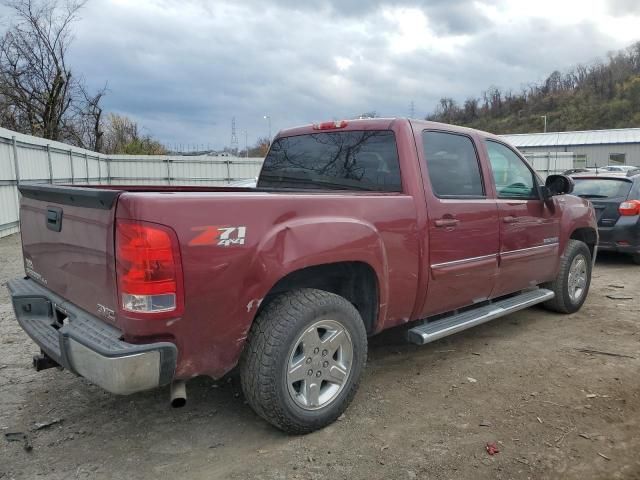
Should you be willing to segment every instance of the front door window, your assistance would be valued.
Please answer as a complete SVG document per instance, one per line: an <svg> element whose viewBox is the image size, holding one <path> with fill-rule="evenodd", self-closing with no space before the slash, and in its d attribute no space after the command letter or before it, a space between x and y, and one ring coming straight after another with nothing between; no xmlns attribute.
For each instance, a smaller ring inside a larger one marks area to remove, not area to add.
<svg viewBox="0 0 640 480"><path fill-rule="evenodd" d="M534 175L527 165L511 150L505 146L499 143L491 141L486 142L490 162L496 186L498 199L538 199L537 187Z"/></svg>

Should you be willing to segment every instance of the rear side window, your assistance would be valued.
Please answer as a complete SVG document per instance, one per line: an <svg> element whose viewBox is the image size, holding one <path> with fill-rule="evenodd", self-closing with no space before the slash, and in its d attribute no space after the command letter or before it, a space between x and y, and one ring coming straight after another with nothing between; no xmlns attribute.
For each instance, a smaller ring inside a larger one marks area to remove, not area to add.
<svg viewBox="0 0 640 480"><path fill-rule="evenodd" d="M573 195L579 196L585 198L622 198L626 199L629 194L632 185L631 181L619 179L601 179L579 178L574 177L575 185Z"/></svg>
<svg viewBox="0 0 640 480"><path fill-rule="evenodd" d="M475 148L471 139L463 135L432 131L423 131L423 144L429 177L434 193L439 197L469 197L473 198L485 196L481 173Z"/></svg>
<svg viewBox="0 0 640 480"><path fill-rule="evenodd" d="M273 144L265 160L258 182L258 188L298 188L303 189L377 191L398 192L402 190L399 164L395 136L391 130L371 131L326 132L279 138Z"/></svg>

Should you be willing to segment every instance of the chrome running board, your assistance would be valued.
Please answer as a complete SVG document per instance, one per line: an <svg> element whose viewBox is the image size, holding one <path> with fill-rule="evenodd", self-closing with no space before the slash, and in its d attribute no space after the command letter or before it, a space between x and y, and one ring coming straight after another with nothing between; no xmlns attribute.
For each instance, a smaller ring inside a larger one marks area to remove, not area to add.
<svg viewBox="0 0 640 480"><path fill-rule="evenodd" d="M417 326L408 330L408 341L420 345L428 343L509 314L549 300L554 297L554 292L548 289L538 288L538 289L526 291L517 295L482 306Z"/></svg>

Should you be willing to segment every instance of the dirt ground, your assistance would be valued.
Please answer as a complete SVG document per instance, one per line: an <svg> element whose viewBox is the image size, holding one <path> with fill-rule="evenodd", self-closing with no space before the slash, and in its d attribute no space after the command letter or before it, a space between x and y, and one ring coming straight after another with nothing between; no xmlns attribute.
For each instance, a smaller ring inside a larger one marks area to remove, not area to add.
<svg viewBox="0 0 640 480"><path fill-rule="evenodd" d="M116 397L67 372L51 369L37 374L31 367L31 358L38 350L16 324L5 286L7 280L22 273L19 235L0 239L0 479L144 479L167 478L194 479L546 479L640 479L640 268L623 257L602 255L597 263L591 293L582 311L571 316L551 314L535 307L420 348L400 342L397 332L386 333L372 340L369 363L360 391L340 422L305 437L288 437L259 419L244 402L237 377L222 380L196 379L188 385L188 406L178 410L168 407L168 388L127 397ZM6 433L26 432L33 449L26 451L22 441L7 441ZM490 457L486 450L486 442L495 442L500 452ZM584 348L622 355L615 356L579 351ZM610 299L606 295L634 297L628 300ZM39 430L35 424L58 421Z"/></svg>

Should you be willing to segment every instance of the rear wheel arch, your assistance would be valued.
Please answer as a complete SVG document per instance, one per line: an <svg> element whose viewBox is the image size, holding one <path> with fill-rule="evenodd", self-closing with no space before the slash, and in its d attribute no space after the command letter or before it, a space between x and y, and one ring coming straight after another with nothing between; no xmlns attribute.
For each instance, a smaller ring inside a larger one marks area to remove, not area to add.
<svg viewBox="0 0 640 480"><path fill-rule="evenodd" d="M292 271L277 281L266 294L254 318L278 295L293 290L304 288L311 288L336 294L348 300L358 311L363 321L366 330L369 335L375 332L378 325L380 313L379 305L380 297L380 283L375 270L367 263L359 261L340 262L314 265Z"/></svg>

